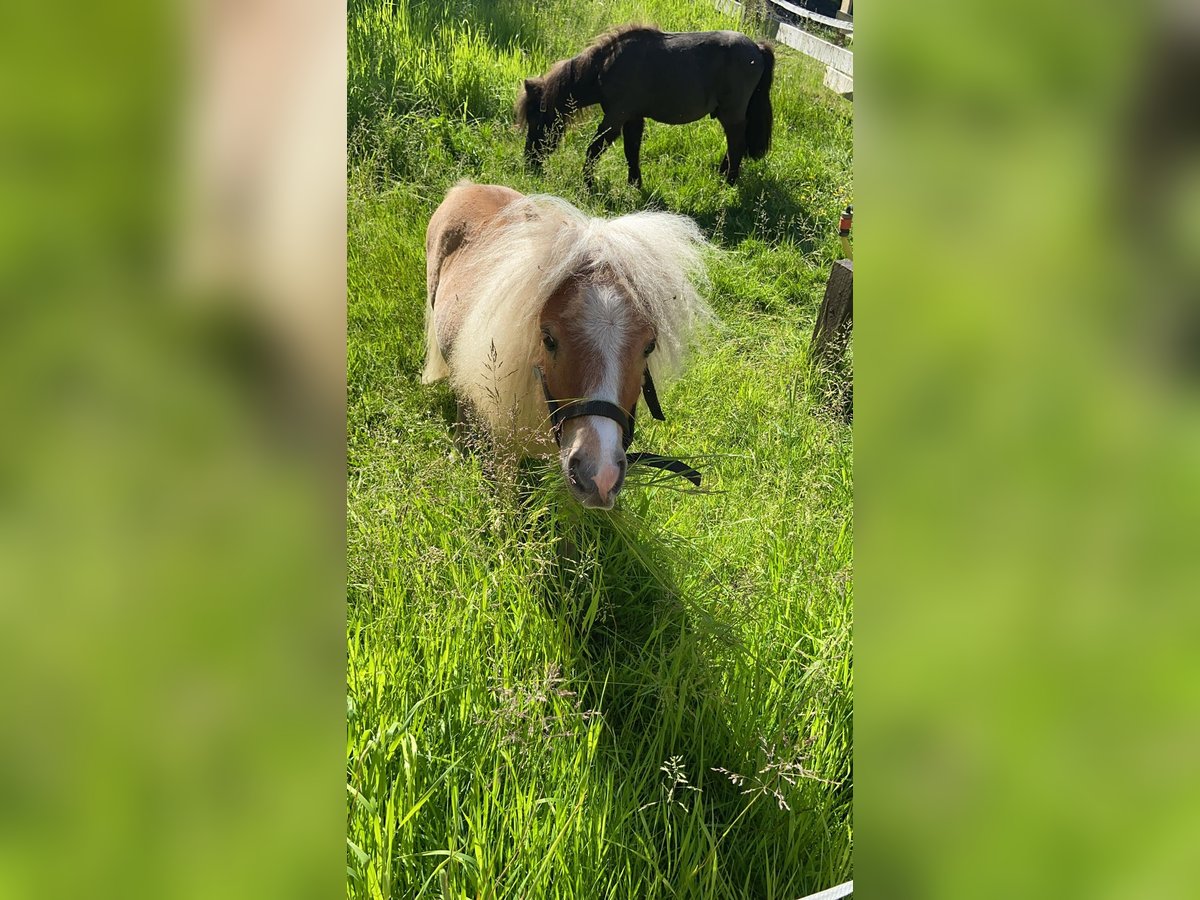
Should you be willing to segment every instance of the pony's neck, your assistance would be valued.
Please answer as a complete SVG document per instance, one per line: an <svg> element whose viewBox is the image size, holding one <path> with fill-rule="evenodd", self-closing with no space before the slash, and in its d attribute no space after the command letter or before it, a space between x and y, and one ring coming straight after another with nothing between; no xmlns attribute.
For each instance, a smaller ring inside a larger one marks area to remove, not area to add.
<svg viewBox="0 0 1200 900"><path fill-rule="evenodd" d="M560 82L554 105L560 112L567 113L571 108L580 109L600 103L600 93L597 67L592 56L584 53L568 61L568 68Z"/></svg>

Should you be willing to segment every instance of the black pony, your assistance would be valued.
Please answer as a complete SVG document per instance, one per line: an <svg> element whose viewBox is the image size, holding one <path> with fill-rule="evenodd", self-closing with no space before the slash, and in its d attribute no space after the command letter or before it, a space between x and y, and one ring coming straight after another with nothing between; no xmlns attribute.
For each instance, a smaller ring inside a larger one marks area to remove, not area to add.
<svg viewBox="0 0 1200 900"><path fill-rule="evenodd" d="M646 118L670 124L685 124L712 115L724 128L728 147L719 169L731 184L736 181L743 155L761 159L769 150L772 122L770 92L775 60L770 44L756 43L741 33L730 31L668 33L645 26L624 26L604 35L577 56L556 63L544 77L527 79L516 105L517 125L527 125L526 160L536 168L557 146L572 112L600 103L604 116L586 154L584 179L591 188L595 162L605 148L623 133L629 182L641 186L640 145Z"/></svg>

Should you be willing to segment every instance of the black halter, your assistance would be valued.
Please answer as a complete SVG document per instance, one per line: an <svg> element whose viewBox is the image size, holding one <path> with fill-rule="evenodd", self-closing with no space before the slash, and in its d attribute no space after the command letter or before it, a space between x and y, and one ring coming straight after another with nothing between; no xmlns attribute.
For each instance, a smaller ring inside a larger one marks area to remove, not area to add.
<svg viewBox="0 0 1200 900"><path fill-rule="evenodd" d="M622 429L623 441L627 464L631 466L638 464L662 469L684 477L697 487L701 486L702 474L681 460L645 452L627 452L634 438L635 423L634 410L628 412L618 405L609 401L592 399L561 401L551 396L542 367L535 364L534 371L542 387L550 414L551 425L556 443L561 445L562 424L569 419L584 416L594 415L606 417L618 423ZM648 366L644 372L642 393L652 417L661 421L665 420Z"/></svg>

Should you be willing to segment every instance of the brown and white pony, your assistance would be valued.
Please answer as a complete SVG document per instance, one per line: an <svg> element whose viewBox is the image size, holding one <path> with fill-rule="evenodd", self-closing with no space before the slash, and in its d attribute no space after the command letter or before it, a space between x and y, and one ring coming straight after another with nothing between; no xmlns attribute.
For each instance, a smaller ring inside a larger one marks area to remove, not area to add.
<svg viewBox="0 0 1200 900"><path fill-rule="evenodd" d="M427 232L426 384L448 377L456 395L503 445L525 457L553 452L557 443L562 470L572 495L585 506L611 508L623 484L628 463L648 454L627 454L639 393L644 393L649 410L661 417L653 387L679 373L695 328L713 317L697 286L703 281L705 240L692 219L663 212L638 212L610 220L590 217L561 198L523 195L506 187L463 182L452 188L431 218ZM655 456L651 464L686 474Z"/></svg>

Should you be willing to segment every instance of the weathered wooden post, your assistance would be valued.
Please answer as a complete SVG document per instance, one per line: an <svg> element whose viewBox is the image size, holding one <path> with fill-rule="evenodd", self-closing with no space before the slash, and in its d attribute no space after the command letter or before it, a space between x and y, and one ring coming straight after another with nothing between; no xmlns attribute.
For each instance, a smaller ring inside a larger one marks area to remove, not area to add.
<svg viewBox="0 0 1200 900"><path fill-rule="evenodd" d="M809 352L810 361L824 365L835 363L844 353L848 344L852 328L853 308L853 264L851 259L845 258L834 262L827 284L823 300L815 321ZM849 235L853 213L852 206L847 206L839 224L839 234L845 251L850 257Z"/></svg>

